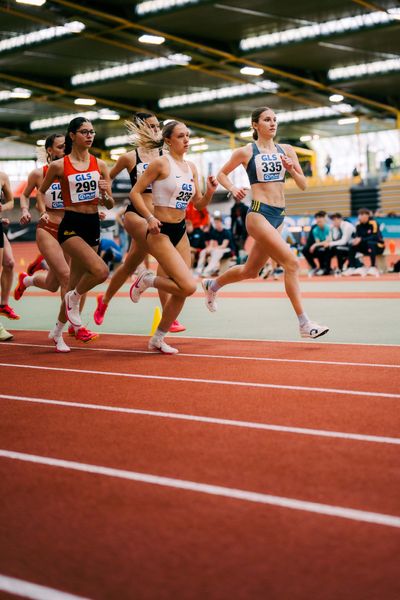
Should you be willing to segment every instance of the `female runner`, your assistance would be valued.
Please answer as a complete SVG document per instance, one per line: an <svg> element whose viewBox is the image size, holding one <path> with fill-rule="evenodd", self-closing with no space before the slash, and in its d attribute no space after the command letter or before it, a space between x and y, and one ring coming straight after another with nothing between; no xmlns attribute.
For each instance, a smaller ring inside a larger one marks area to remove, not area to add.
<svg viewBox="0 0 400 600"><path fill-rule="evenodd" d="M105 294L99 294L97 298L97 305L94 315L95 324L101 325L110 301L126 281L135 271L142 262L146 260L147 254L144 247L136 244L136 238L147 231L147 224L130 202L124 216L124 225L125 229L132 239L131 247L123 262L116 270L111 279ZM115 178L123 169L127 169L133 187L150 162L162 154L162 148L148 149L144 147L136 147L135 149L119 157L115 165L110 172L111 179ZM149 128L154 132L154 136L158 137L160 133L160 126L157 117L150 113L137 113L134 118L133 128L131 122L127 122L128 129L131 131L133 144L137 144L135 132L139 128ZM142 195L148 209L153 212L151 184ZM175 320L170 327L169 332L179 332L187 329L179 321ZM168 299L168 294L159 289L160 301L163 309ZM158 275L164 275L159 266Z"/></svg>
<svg viewBox="0 0 400 600"><path fill-rule="evenodd" d="M208 176L207 189L204 195L200 193L197 171L195 165L185 160L184 156L188 149L190 133L185 124L172 120L163 128L161 140L151 135L150 130L137 130L137 136L141 141L140 146L151 148L159 148L165 144L170 152L152 161L131 191L130 198L136 210L143 216L147 223L147 230L142 238L138 240L138 244L144 244L162 267L165 276L155 275L149 271L142 272L131 287L130 295L133 302L139 302L140 294L150 286L171 294L165 305L161 321L157 330L149 342L149 349L160 351L167 354L174 354L179 351L164 342L164 337L182 309L186 298L196 291L196 282L190 271L191 256L189 240L186 233L185 218L185 211L190 199L198 210L208 205L218 184L214 176ZM154 210L154 215L147 205L142 195L151 183L152 187L152 199Z"/></svg>
<svg viewBox="0 0 400 600"><path fill-rule="evenodd" d="M70 275L68 287L70 291L65 294L64 302L66 317L73 326L80 328L82 323L79 307L81 296L96 286L105 281L108 275L108 268L97 253L100 235L100 221L98 211L98 203L110 208L115 204L111 195L110 179L105 161L96 159L89 151L94 141L95 132L91 123L85 117L76 117L69 124L65 140L65 157L51 163L43 182L38 191L38 200L46 193L52 183L56 180L60 181L65 213L58 230L58 240L64 250L71 258ZM63 324L60 318L53 332L54 341L58 338L62 330ZM50 219L47 211L42 217L46 222Z"/></svg>
<svg viewBox="0 0 400 600"><path fill-rule="evenodd" d="M15 314L12 308L8 304L8 296L3 291L3 281L4 277L3 266L3 262L5 258L4 250L6 245L9 246L9 242L3 231L3 221L8 223L8 220L2 218L3 211L10 210L14 207L14 200L9 179L6 173L0 171L0 270L1 276L0 280L1 290L1 297L0 314L13 319L19 319L19 316ZM12 339L13 335L5 329L1 323L0 326L0 341L7 341ZM4 285L5 289L8 288L8 276L5 277ZM1 197L4 196L6 202L1 205Z"/></svg>
<svg viewBox="0 0 400 600"><path fill-rule="evenodd" d="M246 218L246 229L255 241L246 263L229 269L223 274L215 279L204 279L202 284L206 297L206 305L210 312L217 311L216 294L222 286L249 278L256 278L269 256L284 268L285 289L298 318L301 338L317 338L327 333L329 328L311 321L305 312L302 304L298 278L299 265L296 258L280 234L285 214L284 182L285 170L289 172L299 189L306 190L306 180L295 152L291 146L286 144L280 145L274 143L277 127L276 114L269 107L261 107L253 111L251 118L254 142L234 151L230 159L218 173L217 180L237 199L243 199L246 194L246 189L234 187L228 176L232 171L241 165L246 169L250 182L253 200Z"/></svg>

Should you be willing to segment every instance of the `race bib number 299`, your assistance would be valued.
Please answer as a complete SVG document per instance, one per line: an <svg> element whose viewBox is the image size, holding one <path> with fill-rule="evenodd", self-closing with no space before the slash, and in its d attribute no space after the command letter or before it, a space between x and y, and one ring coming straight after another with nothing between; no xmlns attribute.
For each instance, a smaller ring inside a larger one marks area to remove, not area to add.
<svg viewBox="0 0 400 600"><path fill-rule="evenodd" d="M100 173L96 170L91 172L79 173L72 174L68 176L69 188L72 203L79 203L91 201L99 197L99 189L98 184L100 177Z"/></svg>

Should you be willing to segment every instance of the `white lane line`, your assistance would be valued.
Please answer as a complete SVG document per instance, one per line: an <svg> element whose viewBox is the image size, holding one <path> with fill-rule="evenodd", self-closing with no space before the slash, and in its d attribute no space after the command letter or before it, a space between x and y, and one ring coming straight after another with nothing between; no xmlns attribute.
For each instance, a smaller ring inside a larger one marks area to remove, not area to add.
<svg viewBox="0 0 400 600"><path fill-rule="evenodd" d="M55 589L36 584L19 579L0 574L0 591L7 592L7 593L34 600L89 600L86 598L59 591Z"/></svg>
<svg viewBox="0 0 400 600"><path fill-rule="evenodd" d="M319 339L317 343L315 340L282 340L259 338L240 338L232 337L228 338L224 337L190 336L184 336L180 333L178 338L174 339L204 340L233 342L238 341L250 342L271 343L296 344L303 344L309 346L314 346L318 344L322 344L322 346L334 345L347 346L365 346L390 347L399 348L399 343L387 344L360 342L331 342L323 341ZM139 337L147 339L149 336L145 334L109 332L102 330L100 333L104 335L135 337ZM48 329L43 330L23 329L14 329L15 332L21 331L26 332L44 332L49 333Z"/></svg>
<svg viewBox="0 0 400 600"><path fill-rule="evenodd" d="M172 381L190 383L202 383L238 387L269 389L280 389L298 391L320 392L332 394L350 395L387 398L400 399L400 394L387 393L372 391L348 390L344 389L296 386L239 381L218 380L197 378L190 378L129 373L88 370L84 369L76 369L31 365L7 363L0 363L0 367L11 368L32 369L46 371L57 371L65 373L73 373L130 378L137 379Z"/></svg>
<svg viewBox="0 0 400 600"><path fill-rule="evenodd" d="M173 359L184 357L206 358L223 360L224 359L245 361L277 362L324 365L347 366L382 368L391 368L400 369L400 364L392 364L370 363L354 362L334 361L312 360L291 359L267 357L255 357L231 355L227 355L192 353L181 352ZM70 348L74 351L84 351L124 353L143 354L150 354L157 357L163 357L160 353L155 354L154 351L126 349L118 349L81 346ZM35 344L7 342L2 345L30 347L45 348L54 350L54 344Z"/></svg>
<svg viewBox="0 0 400 600"><path fill-rule="evenodd" d="M11 459L32 463L122 479L184 490L216 496L275 506L288 509L298 510L330 516L392 527L400 528L400 517L391 515L313 502L238 489L155 475L89 464L66 460L23 453L1 449L0 458Z"/></svg>
<svg viewBox="0 0 400 600"><path fill-rule="evenodd" d="M56 400L0 394L0 398L12 400L32 403L67 407L72 408L95 410L164 418L211 424L277 432L323 437L342 439L365 442L382 443L396 445L400 445L400 438L333 431L277 425L254 422L225 419L188 414L130 408Z"/></svg>

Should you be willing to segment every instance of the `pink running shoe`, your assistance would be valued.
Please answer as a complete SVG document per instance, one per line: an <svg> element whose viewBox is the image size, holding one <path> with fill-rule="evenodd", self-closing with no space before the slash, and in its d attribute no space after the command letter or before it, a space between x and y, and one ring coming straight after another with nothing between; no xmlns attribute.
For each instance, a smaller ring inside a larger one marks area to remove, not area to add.
<svg viewBox="0 0 400 600"><path fill-rule="evenodd" d="M13 296L16 301L20 300L20 299L26 290L27 288L24 284L23 282L24 278L29 275L25 272L21 272L18 276L18 283L14 290Z"/></svg>
<svg viewBox="0 0 400 600"><path fill-rule="evenodd" d="M177 320L174 320L169 329L169 332L177 333L178 332L182 332L186 330L186 327L183 325Z"/></svg>
<svg viewBox="0 0 400 600"><path fill-rule="evenodd" d="M98 294L97 299L97 305L96 309L94 313L94 320L97 325L101 325L102 324L104 319L105 313L108 307L108 304L103 302L103 299L104 295L102 294Z"/></svg>
<svg viewBox="0 0 400 600"><path fill-rule="evenodd" d="M93 332L82 326L78 330L75 334L75 338L79 341L86 343L93 341L99 338L99 334Z"/></svg>
<svg viewBox="0 0 400 600"><path fill-rule="evenodd" d="M39 254L35 259L35 260L30 263L27 268L27 274L31 276L32 275L37 271L42 270L43 270L42 262L44 259L43 255Z"/></svg>
<svg viewBox="0 0 400 600"><path fill-rule="evenodd" d="M6 305L0 305L0 315L2 315L12 320L19 320L20 316L16 314L14 310L9 305L5 304Z"/></svg>

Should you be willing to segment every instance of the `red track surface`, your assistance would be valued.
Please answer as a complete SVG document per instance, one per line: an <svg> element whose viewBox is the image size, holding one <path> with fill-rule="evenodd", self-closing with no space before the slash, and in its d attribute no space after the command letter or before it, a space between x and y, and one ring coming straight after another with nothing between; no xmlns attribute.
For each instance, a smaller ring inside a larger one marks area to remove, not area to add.
<svg viewBox="0 0 400 600"><path fill-rule="evenodd" d="M400 347L276 343L179 339L180 356L168 357L146 353L145 338L103 335L93 346L80 346L68 355L56 355L43 333L19 332L18 342L1 345L1 395L69 402L71 407L0 398L1 447L6 450L235 489L400 517L399 445L281 431L271 431L147 415L78 408L71 403L149 410L363 435L399 437ZM213 495L0 457L2 489L1 534L3 540L0 573L89 598L181 599L365 599L393 600L400 595L398 572L399 527Z"/></svg>

